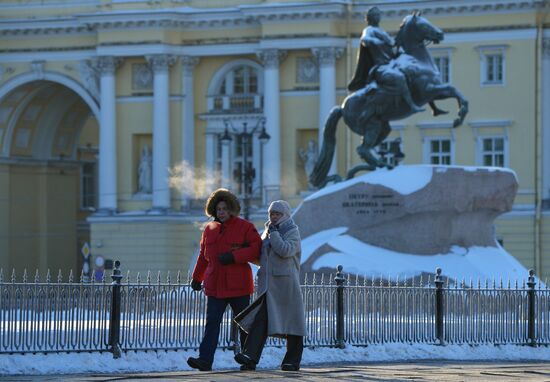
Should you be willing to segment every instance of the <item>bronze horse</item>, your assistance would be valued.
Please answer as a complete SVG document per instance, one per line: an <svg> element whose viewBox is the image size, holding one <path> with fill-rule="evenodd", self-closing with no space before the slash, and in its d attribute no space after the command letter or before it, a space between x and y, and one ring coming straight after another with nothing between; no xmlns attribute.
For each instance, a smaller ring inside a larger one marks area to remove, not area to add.
<svg viewBox="0 0 550 382"><path fill-rule="evenodd" d="M356 148L358 155L368 164L355 166L347 174L348 179L352 178L358 171L375 169L379 167L390 167L385 163L374 156L371 150L385 140L391 131L389 121L400 120L415 113L404 101L401 95L390 94L373 81L364 88L353 93L346 97L341 106L332 108L327 118L323 134L323 142L319 157L310 178L311 185L322 188L327 182L341 180L338 175L327 176L334 155L336 128L341 117L352 131L363 137L362 144ZM414 101L418 105L423 105L440 99L455 98L458 103L458 114L453 123L453 127L461 126L468 111L468 102L454 86L441 82L440 75L426 46L426 42L439 43L444 37L443 32L418 13L405 16L395 40L397 48L402 48L403 52L391 61L392 66L404 73Z"/></svg>

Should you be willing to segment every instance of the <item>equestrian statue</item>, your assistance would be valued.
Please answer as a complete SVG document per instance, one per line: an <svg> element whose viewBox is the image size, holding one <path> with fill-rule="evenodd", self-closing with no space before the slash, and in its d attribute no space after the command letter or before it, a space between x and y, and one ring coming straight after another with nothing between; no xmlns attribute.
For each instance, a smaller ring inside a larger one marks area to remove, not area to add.
<svg viewBox="0 0 550 382"><path fill-rule="evenodd" d="M431 24L417 12L405 17L394 41L385 30L379 27L381 13L377 6L369 9L366 17L368 26L363 30L355 74L348 87L351 94L345 98L342 104L331 109L325 124L322 147L314 169L309 178L311 184L319 188L324 187L327 182L342 180L338 175L328 175L335 149L337 124L341 117L347 126L354 132L362 136L362 144L357 147L357 153L366 163L348 170L347 179L351 178L359 171L374 170L378 167L392 167L373 155L371 151L385 139L391 131L389 121L399 120L424 110L422 106L428 103L434 116L449 113L438 108L433 101L455 97L458 103L458 114L453 123L453 127L461 126L468 111L468 102L453 85L442 83L439 71L426 47L430 43L438 44L444 37L443 31Z"/></svg>

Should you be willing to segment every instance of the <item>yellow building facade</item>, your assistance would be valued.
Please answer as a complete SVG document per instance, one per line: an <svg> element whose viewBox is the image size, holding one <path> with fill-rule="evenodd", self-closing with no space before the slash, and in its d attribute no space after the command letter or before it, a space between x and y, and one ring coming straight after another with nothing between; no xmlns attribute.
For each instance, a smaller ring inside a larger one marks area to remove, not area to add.
<svg viewBox="0 0 550 382"><path fill-rule="evenodd" d="M473 166L504 166L514 169L520 186L513 210L497 220L494 233L505 249L543 278L550 275L550 133L550 23L548 2L540 0L381 1L83 0L68 1L2 0L0 6L0 265L6 277L13 269L79 271L82 267L81 246L89 242L93 259L118 260L131 272L187 272L194 262L204 218L201 205L210 191L223 185L250 199L250 216L261 225L267 201L282 197L297 205L309 191L306 173L309 148L320 146L325 118L331 107L342 102L355 67L360 33L365 26L364 15L372 5L382 9L382 28L395 35L404 16L417 10L445 32L444 42L429 47L444 80L458 88L469 101L470 111L463 126L451 128L457 104L447 99L436 103L450 114L433 118L428 110L394 124L388 141L400 138L406 164L428 163ZM334 170L342 176L360 160L355 151L361 139L340 123L337 133L337 151Z"/></svg>

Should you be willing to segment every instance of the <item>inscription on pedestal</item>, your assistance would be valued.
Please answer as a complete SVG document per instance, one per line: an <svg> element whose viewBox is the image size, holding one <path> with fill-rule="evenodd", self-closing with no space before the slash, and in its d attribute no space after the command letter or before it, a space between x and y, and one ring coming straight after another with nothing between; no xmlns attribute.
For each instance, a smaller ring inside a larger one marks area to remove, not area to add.
<svg viewBox="0 0 550 382"><path fill-rule="evenodd" d="M356 193L349 193L347 200L342 202L342 208L350 210L353 213L357 215L383 215L387 213L392 209L401 207L399 202L395 200L395 195L391 194L378 194Z"/></svg>

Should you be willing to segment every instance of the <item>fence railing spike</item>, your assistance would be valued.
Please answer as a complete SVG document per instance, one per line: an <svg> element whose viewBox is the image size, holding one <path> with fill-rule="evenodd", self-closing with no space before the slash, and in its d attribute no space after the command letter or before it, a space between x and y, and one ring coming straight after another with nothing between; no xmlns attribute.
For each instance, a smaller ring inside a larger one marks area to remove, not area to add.
<svg viewBox="0 0 550 382"><path fill-rule="evenodd" d="M27 283L27 270L28 269L24 268L22 281L23 283Z"/></svg>
<svg viewBox="0 0 550 382"><path fill-rule="evenodd" d="M61 269L58 269L57 281L58 283L62 283L63 279L62 281L63 276L62 278L62 273Z"/></svg>
<svg viewBox="0 0 550 382"><path fill-rule="evenodd" d="M68 281L69 283L73 283L73 270L71 269L69 273L69 277Z"/></svg>
<svg viewBox="0 0 550 382"><path fill-rule="evenodd" d="M161 283L161 271L159 271L161 270L157 271L157 284L160 285Z"/></svg>
<svg viewBox="0 0 550 382"><path fill-rule="evenodd" d="M141 279L141 273L138 271L136 275L136 284L138 284L139 286Z"/></svg>
<svg viewBox="0 0 550 382"><path fill-rule="evenodd" d="M47 269L46 279L46 283L49 283L47 284L51 283L51 274L50 269Z"/></svg>
<svg viewBox="0 0 550 382"><path fill-rule="evenodd" d="M181 272L182 271L178 270L177 275L177 279L176 281L179 286L181 283Z"/></svg>
<svg viewBox="0 0 550 382"><path fill-rule="evenodd" d="M0 268L0 283L3 283L4 276L3 275L3 268Z"/></svg>
<svg viewBox="0 0 550 382"><path fill-rule="evenodd" d="M166 280L168 285L172 284L171 283L171 280L170 271L167 272L167 276Z"/></svg>
<svg viewBox="0 0 550 382"><path fill-rule="evenodd" d="M151 272L149 269L147 272L146 282L149 286L151 283Z"/></svg>
<svg viewBox="0 0 550 382"><path fill-rule="evenodd" d="M38 269L37 268L35 272L34 283L38 283L40 282L40 278ZM0 283L1 281L1 276L0 278ZM0 272L1 274L1 269Z"/></svg>

